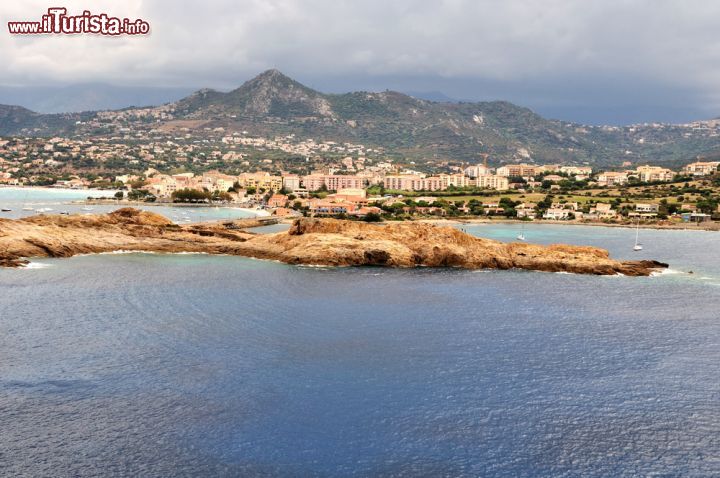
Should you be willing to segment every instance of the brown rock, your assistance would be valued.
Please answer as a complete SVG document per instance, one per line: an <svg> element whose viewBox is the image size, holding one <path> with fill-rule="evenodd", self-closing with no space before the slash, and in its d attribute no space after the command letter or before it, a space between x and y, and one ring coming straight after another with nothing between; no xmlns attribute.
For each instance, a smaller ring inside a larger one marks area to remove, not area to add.
<svg viewBox="0 0 720 478"><path fill-rule="evenodd" d="M476 269L521 269L603 275L621 274L641 277L668 265L652 261L634 261L620 262L609 258L607 251L593 247L562 245L542 246L523 243L505 243L471 236L453 228L421 223L398 223L376 224L328 219L297 219L287 232L265 235L257 235L222 224L203 224L180 226L154 213L125 208L106 215L72 216L38 216L17 220L0 220L0 266L19 266L26 257L68 257L76 254L128 250L162 252L205 252L213 254L227 254L278 260L286 263L336 266L449 267Z"/></svg>

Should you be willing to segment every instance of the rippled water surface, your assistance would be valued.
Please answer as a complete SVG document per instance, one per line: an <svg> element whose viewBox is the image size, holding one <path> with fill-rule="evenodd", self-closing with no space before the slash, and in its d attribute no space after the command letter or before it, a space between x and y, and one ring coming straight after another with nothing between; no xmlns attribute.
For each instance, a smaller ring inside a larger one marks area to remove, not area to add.
<svg viewBox="0 0 720 478"><path fill-rule="evenodd" d="M648 278L600 277L509 271L478 271L303 268L241 258L200 255L115 254L38 260L30 270L0 270L0 476L597 476L716 476L720 474L720 262L717 232L640 231L645 251L633 253L634 230L530 225L524 231L529 241L592 244L609 248L615 257L647 257L671 263L670 273ZM466 226L470 233L512 241L520 229L515 225Z"/></svg>

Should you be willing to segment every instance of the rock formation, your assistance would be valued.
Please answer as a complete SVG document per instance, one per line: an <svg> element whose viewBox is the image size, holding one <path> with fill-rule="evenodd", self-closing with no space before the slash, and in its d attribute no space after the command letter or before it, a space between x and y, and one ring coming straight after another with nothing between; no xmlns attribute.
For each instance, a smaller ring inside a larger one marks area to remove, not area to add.
<svg viewBox="0 0 720 478"><path fill-rule="evenodd" d="M31 257L68 257L76 254L106 252L121 250L163 252L204 252L212 254L227 254L282 261L291 264L338 266L451 267L474 269L521 269L541 271L604 275L622 274L633 276L645 276L668 265L653 261L618 261L610 259L607 251L592 247L561 245L542 246L523 243L505 243L471 236L453 228L412 222L377 224L329 219L297 219L287 232L259 235L243 229L253 225L253 220L178 226L160 215L130 208L124 208L105 215L37 216L16 220L0 220L0 266L21 266Z"/></svg>

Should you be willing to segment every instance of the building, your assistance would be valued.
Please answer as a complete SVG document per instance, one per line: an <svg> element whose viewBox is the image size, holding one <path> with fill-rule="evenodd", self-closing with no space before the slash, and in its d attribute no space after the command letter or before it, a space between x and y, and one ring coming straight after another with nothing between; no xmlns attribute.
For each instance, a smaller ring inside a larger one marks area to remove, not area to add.
<svg viewBox="0 0 720 478"><path fill-rule="evenodd" d="M308 201L308 206L312 215L333 215L353 213L360 208L359 206L354 203L336 199L312 199Z"/></svg>
<svg viewBox="0 0 720 478"><path fill-rule="evenodd" d="M535 219L536 215L536 203L522 203L515 207L518 218L524 218Z"/></svg>
<svg viewBox="0 0 720 478"><path fill-rule="evenodd" d="M581 176L588 176L592 174L592 167L588 166L560 166L560 172L574 176L580 175Z"/></svg>
<svg viewBox="0 0 720 478"><path fill-rule="evenodd" d="M404 175L389 175L384 178L383 184L386 189L396 190L419 191L440 191L445 190L452 186L453 187L461 188L473 185L473 180L462 174L454 174L425 177L419 174L408 174Z"/></svg>
<svg viewBox="0 0 720 478"><path fill-rule="evenodd" d="M608 203L597 203L594 207L590 209L590 214L598 218L612 218L617 216L617 211L612 209L612 205Z"/></svg>
<svg viewBox="0 0 720 478"><path fill-rule="evenodd" d="M597 177L597 184L600 186L608 186L622 185L628 183L628 177L627 173L623 172L614 172L610 171L601 173Z"/></svg>
<svg viewBox="0 0 720 478"><path fill-rule="evenodd" d="M567 202L565 203L555 202L551 204L551 208L562 209L568 209L572 211L577 211L579 208L579 203L575 202Z"/></svg>
<svg viewBox="0 0 720 478"><path fill-rule="evenodd" d="M359 217L363 217L370 213L377 214L382 214L382 209L374 206L363 206L353 211L348 214Z"/></svg>
<svg viewBox="0 0 720 478"><path fill-rule="evenodd" d="M508 178L504 176L486 174L484 175L480 175L475 178L475 186L480 188L484 188L493 189L501 191L509 189L509 182Z"/></svg>
<svg viewBox="0 0 720 478"><path fill-rule="evenodd" d="M476 165L468 167L463 171L468 177L473 178L477 178L478 176L491 174L490 168L483 165Z"/></svg>
<svg viewBox="0 0 720 478"><path fill-rule="evenodd" d="M549 208L543 215L543 219L556 220L565 220L570 219L570 215L574 213L572 210L564 208Z"/></svg>
<svg viewBox="0 0 720 478"><path fill-rule="evenodd" d="M640 181L645 182L670 181L674 178L675 174L672 170L665 168L647 165L645 166L641 166L636 169L636 173Z"/></svg>
<svg viewBox="0 0 720 478"><path fill-rule="evenodd" d="M711 174L718 170L718 166L720 166L720 162L695 162L687 165L682 169L683 174L695 176L703 176Z"/></svg>
<svg viewBox="0 0 720 478"><path fill-rule="evenodd" d="M284 189L289 192L293 192L301 187L301 179L298 175L291 174L287 175L282 175L282 184Z"/></svg>
<svg viewBox="0 0 720 478"><path fill-rule="evenodd" d="M225 192L232 188L237 180L237 177L224 174L217 172L209 172L204 174L200 180L200 183L202 187L210 191L218 191Z"/></svg>
<svg viewBox="0 0 720 478"><path fill-rule="evenodd" d="M383 186L385 189L396 190L416 190L418 191L423 189L422 179L425 177L421 175L386 175L383 180Z"/></svg>
<svg viewBox="0 0 720 478"><path fill-rule="evenodd" d="M536 167L536 174L539 174L545 172L556 172L560 171L561 165L559 164L548 164L544 165L541 165Z"/></svg>
<svg viewBox="0 0 720 478"><path fill-rule="evenodd" d="M271 190L274 191L279 191L283 186L283 180L281 176L273 176L266 172L257 172L255 173L242 173L237 177L237 181L242 188L255 188L257 191L261 189L267 191Z"/></svg>
<svg viewBox="0 0 720 478"><path fill-rule="evenodd" d="M659 209L659 205L657 204L645 203L637 203L635 206L635 210L636 212L645 213L658 213Z"/></svg>
<svg viewBox="0 0 720 478"><path fill-rule="evenodd" d="M335 190L351 188L352 189L364 189L367 184L366 178L352 175L321 175L312 175L304 176L302 181L305 188L309 191L316 191L321 189L324 187L328 190Z"/></svg>
<svg viewBox="0 0 720 478"><path fill-rule="evenodd" d="M533 165L523 164L510 164L497 168L496 174L500 176L511 177L530 177L534 176L537 172L537 167Z"/></svg>
<svg viewBox="0 0 720 478"><path fill-rule="evenodd" d="M268 199L267 206L273 208L285 208L288 203L288 196L281 194L274 194Z"/></svg>

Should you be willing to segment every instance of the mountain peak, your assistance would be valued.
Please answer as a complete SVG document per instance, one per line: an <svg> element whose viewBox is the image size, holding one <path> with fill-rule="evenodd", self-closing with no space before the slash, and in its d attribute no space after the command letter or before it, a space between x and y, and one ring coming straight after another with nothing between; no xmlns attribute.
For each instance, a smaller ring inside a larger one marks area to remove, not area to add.
<svg viewBox="0 0 720 478"><path fill-rule="evenodd" d="M277 69L273 68L264 71L256 76L255 79L265 78L269 79L278 78L289 78Z"/></svg>
<svg viewBox="0 0 720 478"><path fill-rule="evenodd" d="M242 86L226 94L223 100L226 106L233 110L234 114L256 116L268 115L273 116L332 116L331 108L323 94L305 86L280 72L276 69L270 69L245 82Z"/></svg>
<svg viewBox="0 0 720 478"><path fill-rule="evenodd" d="M261 73L245 83L239 89L248 86L255 88L261 87L293 88L291 87L301 88L309 90L308 88L284 74L276 69L270 69Z"/></svg>

